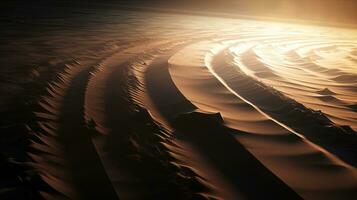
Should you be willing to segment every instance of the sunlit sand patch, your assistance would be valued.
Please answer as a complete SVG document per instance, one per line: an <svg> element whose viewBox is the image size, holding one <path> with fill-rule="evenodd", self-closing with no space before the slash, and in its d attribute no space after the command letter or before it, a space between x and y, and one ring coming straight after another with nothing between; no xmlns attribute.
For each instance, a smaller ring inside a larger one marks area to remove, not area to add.
<svg viewBox="0 0 357 200"><path fill-rule="evenodd" d="M355 34L346 30L344 34L333 35L327 29L325 34L323 31L318 37L310 29L290 33L282 31L273 34L280 35L282 41L268 40L257 40L253 42L239 42L230 47L230 51L234 57L233 63L241 70L248 75L253 77L273 87L287 95L313 109L321 111L332 117L332 121L342 125L348 125L355 129L357 128L356 113L350 106L356 104L357 95L356 91L357 71L357 63L349 58L354 56L353 51L357 44ZM331 91L328 93L321 93L321 91Z"/></svg>

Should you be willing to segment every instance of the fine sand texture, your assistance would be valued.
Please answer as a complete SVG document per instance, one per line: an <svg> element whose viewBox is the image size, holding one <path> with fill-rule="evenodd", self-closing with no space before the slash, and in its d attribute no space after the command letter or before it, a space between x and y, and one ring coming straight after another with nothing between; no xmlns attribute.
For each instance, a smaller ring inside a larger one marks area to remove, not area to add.
<svg viewBox="0 0 357 200"><path fill-rule="evenodd" d="M28 198L65 199L293 199L323 200L357 199L357 31L345 29L226 18L195 16L184 14L123 11L98 14L91 9L72 15L73 19L61 24L58 19L44 19L37 24L49 24L48 35L41 31L12 43L7 49L22 47L23 51L18 60L10 57L1 74L5 80L0 92L9 94L8 98L1 98L1 112L10 118L1 123L1 144L4 152L1 156L1 169L4 179L0 181L0 199L24 199ZM12 97L24 99L23 110L9 96L13 87ZM29 69L13 68L7 66L28 66L32 57L36 64ZM79 25L82 18L75 17L86 14L90 22ZM20 139L23 150L23 154L15 148ZM16 114L27 119L11 118Z"/></svg>

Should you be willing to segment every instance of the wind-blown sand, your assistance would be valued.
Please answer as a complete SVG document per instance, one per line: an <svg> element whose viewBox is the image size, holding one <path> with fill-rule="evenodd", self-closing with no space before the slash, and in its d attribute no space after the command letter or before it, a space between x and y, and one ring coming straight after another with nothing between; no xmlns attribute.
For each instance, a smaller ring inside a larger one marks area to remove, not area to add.
<svg viewBox="0 0 357 200"><path fill-rule="evenodd" d="M82 30L56 31L53 36L44 40L57 47L56 52L61 55L55 58L43 58L44 67L53 66L49 63L60 63L58 69L45 79L35 105L30 110L34 115L32 121L26 123L31 142L28 152L29 157L25 165L33 170L37 179L28 182L29 187L40 196L50 199L56 198L85 199L197 199L357 199L357 153L355 147L357 143L357 119L356 115L357 95L357 38L354 30L273 23L267 22L184 15L125 12L120 13L107 13L103 20L109 23L98 27L91 24ZM13 190L0 192L4 197L17 197ZM61 42L75 43L76 51ZM6 188L25 187L19 183ZM42 77L44 73L38 69L32 69Z"/></svg>

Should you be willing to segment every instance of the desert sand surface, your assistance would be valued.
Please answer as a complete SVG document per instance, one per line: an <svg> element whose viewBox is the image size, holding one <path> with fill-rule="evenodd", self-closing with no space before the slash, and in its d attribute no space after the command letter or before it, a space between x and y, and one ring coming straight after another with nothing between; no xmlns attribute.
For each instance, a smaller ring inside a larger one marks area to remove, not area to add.
<svg viewBox="0 0 357 200"><path fill-rule="evenodd" d="M0 92L6 95L0 99L1 123L1 139L2 153L0 199L237 199L357 199L357 30L329 27L170 13L125 11L98 13L94 10L84 9L79 13L74 13L66 20L55 18L38 19L32 22L17 18L22 27L31 26L35 31L28 33L13 29L13 22L6 20L8 44L1 47L3 65L0 76L2 80ZM82 22L82 15L87 15L88 22Z"/></svg>

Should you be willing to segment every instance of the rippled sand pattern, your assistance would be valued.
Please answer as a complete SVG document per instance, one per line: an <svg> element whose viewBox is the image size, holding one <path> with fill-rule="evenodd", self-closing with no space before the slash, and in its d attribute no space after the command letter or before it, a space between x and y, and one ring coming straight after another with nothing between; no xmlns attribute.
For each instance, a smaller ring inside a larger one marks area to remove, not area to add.
<svg viewBox="0 0 357 200"><path fill-rule="evenodd" d="M230 51L234 57L234 64L247 74L269 85L310 108L321 111L337 124L348 125L355 129L357 128L356 105L357 72L356 57L356 38L353 32L349 31L328 29L324 30L318 29L301 27L302 30L292 30L288 28L278 28L275 30L265 30L270 37L256 40L246 39L238 42L230 47Z"/></svg>
<svg viewBox="0 0 357 200"><path fill-rule="evenodd" d="M81 21L74 15L73 20L45 19L38 23L49 25L47 30L9 45L9 50L19 47L33 49L26 51L38 65L30 71L34 77L42 75L48 69L53 69L54 78L49 80L34 112L36 116L36 124L28 127L34 136L29 152L33 166L52 190L40 191L44 198L167 199L193 199L198 198L229 199L332 199L357 198L357 154L355 150L357 123L357 32L353 30L286 24L260 21L145 12L139 13L126 11L105 13L99 16L90 10L86 10L90 22L77 26ZM10 75L16 76L17 69L3 68ZM8 59L8 66L21 61Z"/></svg>

